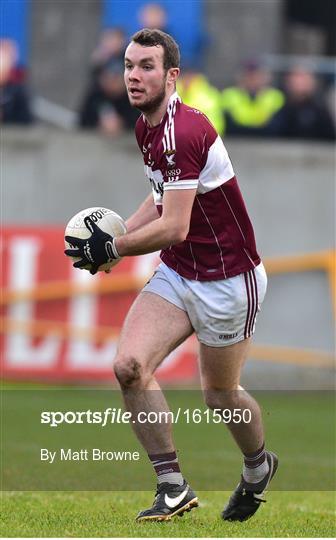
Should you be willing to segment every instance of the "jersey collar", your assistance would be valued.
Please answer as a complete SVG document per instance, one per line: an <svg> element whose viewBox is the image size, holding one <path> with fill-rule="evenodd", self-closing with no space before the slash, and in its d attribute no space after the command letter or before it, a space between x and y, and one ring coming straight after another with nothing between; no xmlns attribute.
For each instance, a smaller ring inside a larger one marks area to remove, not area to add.
<svg viewBox="0 0 336 540"><path fill-rule="evenodd" d="M177 92L176 90L170 97L168 102L167 105L167 109L164 115L156 126L152 127L149 124L144 114L142 114L143 121L149 130L150 129L155 129L162 125L163 120L165 119L169 111L172 107L175 102L183 102Z"/></svg>
<svg viewBox="0 0 336 540"><path fill-rule="evenodd" d="M170 105L171 105L176 101L182 102L181 98L180 97L177 92L176 90L171 96L169 99L167 109L168 109Z"/></svg>

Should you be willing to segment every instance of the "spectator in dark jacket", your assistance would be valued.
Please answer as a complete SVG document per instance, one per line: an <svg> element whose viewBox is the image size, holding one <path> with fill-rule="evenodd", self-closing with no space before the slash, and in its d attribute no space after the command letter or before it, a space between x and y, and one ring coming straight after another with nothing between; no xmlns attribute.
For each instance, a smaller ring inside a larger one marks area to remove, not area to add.
<svg viewBox="0 0 336 540"><path fill-rule="evenodd" d="M79 123L81 127L86 128L97 129L103 133L110 136L115 136L120 134L127 129L133 129L138 115L138 111L130 106L124 82L123 75L124 65L120 60L112 60L100 73L97 80L97 85L91 88L85 98L80 110Z"/></svg>
<svg viewBox="0 0 336 540"><path fill-rule="evenodd" d="M32 116L29 101L23 80L22 73L16 66L17 58L17 48L14 41L7 39L2 39L0 42L0 123L9 124L30 124L32 121Z"/></svg>
<svg viewBox="0 0 336 540"><path fill-rule="evenodd" d="M273 125L274 133L283 137L290 138L312 139L323 140L335 140L335 126L333 118L328 109L326 102L322 93L318 91L318 83L316 78L311 72L299 67L294 69L286 75L285 84L286 101L284 106L277 114L273 121Z"/></svg>
<svg viewBox="0 0 336 540"><path fill-rule="evenodd" d="M118 60L123 62L125 47L126 49L126 35L123 29L118 27L105 28L100 35L98 43L91 56L91 82L94 83L97 76L99 76L101 70L114 60Z"/></svg>

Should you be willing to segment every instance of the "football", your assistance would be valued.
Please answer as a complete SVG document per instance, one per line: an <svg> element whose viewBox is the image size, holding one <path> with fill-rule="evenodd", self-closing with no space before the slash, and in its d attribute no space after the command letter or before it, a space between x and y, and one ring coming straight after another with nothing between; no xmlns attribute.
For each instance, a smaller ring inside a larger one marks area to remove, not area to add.
<svg viewBox="0 0 336 540"><path fill-rule="evenodd" d="M119 236L126 233L126 226L124 221L121 216L109 209L100 207L93 207L82 210L72 217L66 226L64 236L72 236L77 238L86 239L91 235L84 222L85 217L89 217L105 232L114 237ZM122 259L118 259L100 266L98 271L107 271L118 263ZM70 249L74 247L66 241L64 241L66 249ZM74 262L75 262L81 259L78 257L71 257ZM90 266L89 265L83 268L89 270Z"/></svg>

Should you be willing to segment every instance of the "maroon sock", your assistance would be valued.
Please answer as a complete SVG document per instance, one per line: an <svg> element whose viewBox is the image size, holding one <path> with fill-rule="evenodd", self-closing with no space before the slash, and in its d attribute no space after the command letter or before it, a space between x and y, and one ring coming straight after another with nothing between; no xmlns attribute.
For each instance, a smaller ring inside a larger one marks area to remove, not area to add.
<svg viewBox="0 0 336 540"><path fill-rule="evenodd" d="M266 459L266 457L265 444L263 443L261 447L259 449L252 453L246 454L244 454L244 465L248 468L253 469L257 467L263 463Z"/></svg>
<svg viewBox="0 0 336 540"><path fill-rule="evenodd" d="M183 480L177 458L175 450L174 452L159 454L149 454L149 458L151 461L158 478L158 483L167 482L173 484L183 484Z"/></svg>

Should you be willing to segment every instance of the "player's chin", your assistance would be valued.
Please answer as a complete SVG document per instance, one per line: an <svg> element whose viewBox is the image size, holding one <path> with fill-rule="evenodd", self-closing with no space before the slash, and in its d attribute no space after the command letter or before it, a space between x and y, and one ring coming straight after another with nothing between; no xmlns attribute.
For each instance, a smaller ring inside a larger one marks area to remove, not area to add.
<svg viewBox="0 0 336 540"><path fill-rule="evenodd" d="M130 103L132 106L136 106L144 102L144 97L143 95L139 93L140 94L128 94L129 99Z"/></svg>

